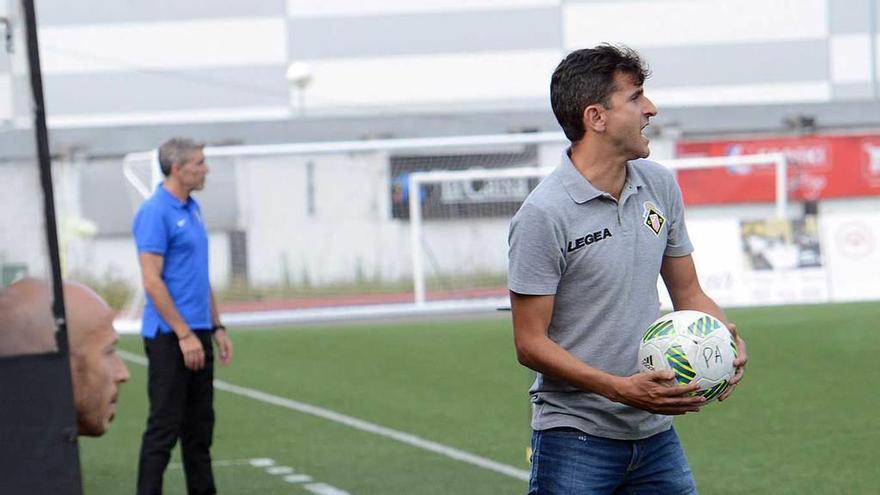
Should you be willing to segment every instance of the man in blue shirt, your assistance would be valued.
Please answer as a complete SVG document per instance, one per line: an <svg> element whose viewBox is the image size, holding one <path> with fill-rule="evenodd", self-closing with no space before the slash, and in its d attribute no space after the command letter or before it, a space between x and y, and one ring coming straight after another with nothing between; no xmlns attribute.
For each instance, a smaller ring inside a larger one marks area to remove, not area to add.
<svg viewBox="0 0 880 495"><path fill-rule="evenodd" d="M141 332L149 365L148 374L149 416L142 440L138 472L138 494L158 494L162 492L163 474L176 441L180 438L188 494L216 494L211 464L210 452L214 422L213 399L213 356L212 337L218 348L221 365L227 364L232 358L232 345L220 320L209 280L208 239L199 205L190 193L203 189L208 170L201 145L189 139L173 138L159 147L159 162L165 179L152 196L142 204L134 219L133 232L137 247L146 296Z"/></svg>

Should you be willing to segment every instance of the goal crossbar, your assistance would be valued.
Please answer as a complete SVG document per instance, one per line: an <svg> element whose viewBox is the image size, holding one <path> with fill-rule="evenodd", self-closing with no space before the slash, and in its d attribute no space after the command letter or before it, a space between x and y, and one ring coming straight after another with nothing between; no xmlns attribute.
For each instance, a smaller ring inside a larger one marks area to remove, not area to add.
<svg viewBox="0 0 880 495"><path fill-rule="evenodd" d="M549 174L555 167L514 167L497 169L441 170L411 173L408 178L408 202L410 225L410 235L412 270L414 293L414 304L421 305L426 303L426 284L422 248L424 227L423 222L420 189L423 185L447 182L502 179L531 178L541 179ZM736 166L774 165L775 197L775 215L779 220L787 216L787 160L783 153L768 153L762 154L716 157L699 157L663 160L661 164L673 170L690 170Z"/></svg>

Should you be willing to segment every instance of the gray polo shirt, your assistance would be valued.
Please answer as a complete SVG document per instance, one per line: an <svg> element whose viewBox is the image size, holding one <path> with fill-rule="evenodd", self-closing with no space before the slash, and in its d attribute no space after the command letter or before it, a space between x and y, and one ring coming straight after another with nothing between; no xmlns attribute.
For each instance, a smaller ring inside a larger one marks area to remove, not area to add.
<svg viewBox="0 0 880 495"><path fill-rule="evenodd" d="M693 251L685 226L681 194L671 171L652 161L638 160L627 163L627 178L619 201L592 186L575 168L566 152L559 167L543 180L526 199L512 221L509 234L509 289L515 293L530 295L556 295L549 330L549 338L590 366L618 376L628 376L637 372L637 358L640 339L645 329L659 316L658 278L663 256L683 257ZM529 392L534 406L532 427L537 430L559 427L572 427L593 435L616 439L642 439L671 427L671 417L654 414L611 401L597 394L585 392L561 380L539 373Z"/></svg>

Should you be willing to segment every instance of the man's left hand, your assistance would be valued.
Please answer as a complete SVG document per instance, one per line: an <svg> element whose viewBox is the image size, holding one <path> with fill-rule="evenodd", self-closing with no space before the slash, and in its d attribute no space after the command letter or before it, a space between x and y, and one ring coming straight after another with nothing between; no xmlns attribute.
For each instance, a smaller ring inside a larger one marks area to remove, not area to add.
<svg viewBox="0 0 880 495"><path fill-rule="evenodd" d="M723 394L719 397L718 401L723 401L732 393L736 386L741 380L743 376L745 367L748 360L746 349L746 345L744 341L738 334L736 324L729 322L726 325L730 332L737 347L737 357L733 362L735 369L734 376L731 378L729 386Z"/></svg>
<svg viewBox="0 0 880 495"><path fill-rule="evenodd" d="M221 366L224 366L230 363L232 359L233 347L231 340L227 334L225 329L216 329L213 336L219 352L220 362Z"/></svg>

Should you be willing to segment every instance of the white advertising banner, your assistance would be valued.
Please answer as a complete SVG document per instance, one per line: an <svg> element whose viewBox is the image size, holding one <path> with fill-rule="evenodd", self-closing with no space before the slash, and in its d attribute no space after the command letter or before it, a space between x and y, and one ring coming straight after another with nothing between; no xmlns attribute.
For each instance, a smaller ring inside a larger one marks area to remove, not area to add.
<svg viewBox="0 0 880 495"><path fill-rule="evenodd" d="M829 278L821 250L818 223L814 217L794 221L758 220L753 221L732 219L688 221L688 229L694 248L693 257L702 287L721 307L791 304L826 302L830 300ZM666 308L672 307L664 287L661 291L661 304Z"/></svg>
<svg viewBox="0 0 880 495"><path fill-rule="evenodd" d="M688 230L694 249L693 256L702 288L720 305L727 306L748 304L742 300L743 272L745 267L742 253L738 220L730 220L700 221L688 222Z"/></svg>
<svg viewBox="0 0 880 495"><path fill-rule="evenodd" d="M831 297L832 301L880 300L880 233L880 211L860 213L835 213L822 215L820 224L823 248L828 268Z"/></svg>

